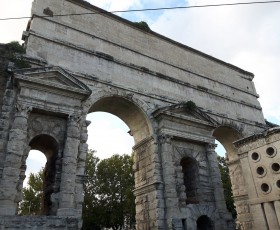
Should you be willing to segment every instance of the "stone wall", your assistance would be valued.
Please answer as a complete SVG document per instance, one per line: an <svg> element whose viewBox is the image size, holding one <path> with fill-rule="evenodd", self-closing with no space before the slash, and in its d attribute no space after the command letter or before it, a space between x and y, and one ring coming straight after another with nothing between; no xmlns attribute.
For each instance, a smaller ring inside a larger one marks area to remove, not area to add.
<svg viewBox="0 0 280 230"><path fill-rule="evenodd" d="M240 216L247 214L247 224L241 225L241 229L265 229L269 230L280 229L280 204L279 200L280 190L280 157L279 153L280 149L280 129L279 127L273 128L261 133L253 135L235 142L235 146L239 149L239 155L241 166L245 180L242 185L248 190L248 196L241 203L238 198L235 194L237 212L243 214ZM251 216L248 215L250 212Z"/></svg>
<svg viewBox="0 0 280 230"><path fill-rule="evenodd" d="M9 61L6 56L6 45L4 44L0 44L0 99L1 97L0 104L0 114L2 110L3 100L4 96L7 82L8 76L7 70Z"/></svg>
<svg viewBox="0 0 280 230"><path fill-rule="evenodd" d="M72 16L48 18L34 18L31 23L30 31L25 33L27 44L27 54L33 57L44 60L53 65L57 65L77 73L82 73L95 79L99 79L106 82L114 82L115 85L129 89L137 90L146 94L160 96L170 103L177 103L182 101L193 100L200 107L207 108L208 112L216 116L224 117L254 125L264 124L264 120L256 91L252 80L254 75L241 69L166 38L156 33L143 31L129 22L114 15L97 13L93 15ZM87 12L101 12L103 11L82 1L66 0L62 1L34 1L32 13L38 15L42 15L45 9L50 9L54 15L61 14ZM137 87L134 86L137 81Z"/></svg>
<svg viewBox="0 0 280 230"><path fill-rule="evenodd" d="M33 17L23 36L25 40L26 54L24 58L30 62L32 67L20 70L13 69L13 84L6 86L2 107L0 127L2 138L0 142L0 155L2 171L0 178L0 228L14 226L23 221L22 229L36 228L40 225L47 229L77 229L81 227L85 159L87 152L87 126L86 115L91 112L100 111L112 113L126 122L135 141L134 152L134 160L137 230L154 229L172 229L176 230L204 228L222 230L233 229L232 219L225 207L223 191L215 150L215 138L221 137L231 157L229 164L238 213L238 220L242 226L252 227L252 213L248 211L247 197L251 195L244 179L247 175L235 148L232 143L239 138L267 128L253 83L253 74L169 39L154 32L141 30L132 23L95 7L83 1L73 0L34 0L32 9ZM31 148L43 151L46 156L49 176L44 189L46 205L45 214L49 217L15 217L17 205L21 198L22 183L25 172L25 160ZM76 13L95 13L91 15L74 15L56 18L55 14L74 14ZM39 17L46 14L51 17ZM220 130L216 136L216 130Z"/></svg>
<svg viewBox="0 0 280 230"><path fill-rule="evenodd" d="M8 67L9 61L7 57L7 48L5 44L0 44L0 124L1 122L0 129L0 164L0 179L2 176L5 158L5 154L4 154L8 139L8 131L10 127L10 121L13 117L14 94L14 92L11 87L12 83L11 81L12 75L11 73L8 73Z"/></svg>
<svg viewBox="0 0 280 230"><path fill-rule="evenodd" d="M19 216L14 217L8 216L1 216L0 223L0 229L3 230L15 230L19 229L30 230L47 230L51 229L62 230L75 230L79 229L79 221L75 218L70 218L64 219L59 217L41 216L25 216L17 217Z"/></svg>

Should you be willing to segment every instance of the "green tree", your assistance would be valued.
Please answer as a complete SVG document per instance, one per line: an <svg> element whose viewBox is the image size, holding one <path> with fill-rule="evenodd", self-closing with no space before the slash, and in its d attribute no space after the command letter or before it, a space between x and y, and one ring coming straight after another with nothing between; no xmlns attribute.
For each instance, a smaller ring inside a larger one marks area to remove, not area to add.
<svg viewBox="0 0 280 230"><path fill-rule="evenodd" d="M44 170L43 168L37 173L31 173L28 180L26 188L23 188L23 199L21 203L20 201L19 208L19 214L22 215L37 215L41 214L42 201L43 195L43 180Z"/></svg>
<svg viewBox="0 0 280 230"><path fill-rule="evenodd" d="M219 169L220 169L222 184L223 182L224 193L226 204L228 211L232 213L233 218L236 218L237 214L235 209L233 197L231 181L230 182L229 170L227 166L225 157L219 156L218 157Z"/></svg>
<svg viewBox="0 0 280 230"><path fill-rule="evenodd" d="M132 157L127 155L113 155L111 158L105 159L99 162L95 160L94 155L89 154L86 167L86 172L88 177L85 190L85 196L83 220L84 220L83 229L88 229L111 228L115 230L122 229L133 229L135 224L135 208L133 191L134 187L134 180L132 168L133 162Z"/></svg>
<svg viewBox="0 0 280 230"><path fill-rule="evenodd" d="M97 196L96 197L97 191L97 185L96 181L97 181L96 177L97 165L100 160L95 155L95 151L90 149L87 155L85 170L85 174L87 177L84 188L84 193L83 214L83 230L99 230L100 228L97 224L100 217L98 207L99 209L99 200Z"/></svg>

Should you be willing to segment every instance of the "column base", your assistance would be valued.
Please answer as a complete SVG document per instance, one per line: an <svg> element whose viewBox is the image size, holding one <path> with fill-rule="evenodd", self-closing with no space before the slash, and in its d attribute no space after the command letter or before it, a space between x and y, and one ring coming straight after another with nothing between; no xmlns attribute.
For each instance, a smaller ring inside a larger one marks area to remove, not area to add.
<svg viewBox="0 0 280 230"><path fill-rule="evenodd" d="M17 207L14 205L0 205L0 216L12 216L16 215Z"/></svg>
<svg viewBox="0 0 280 230"><path fill-rule="evenodd" d="M70 208L59 208L57 211L57 216L64 217L78 217L78 211L76 209Z"/></svg>

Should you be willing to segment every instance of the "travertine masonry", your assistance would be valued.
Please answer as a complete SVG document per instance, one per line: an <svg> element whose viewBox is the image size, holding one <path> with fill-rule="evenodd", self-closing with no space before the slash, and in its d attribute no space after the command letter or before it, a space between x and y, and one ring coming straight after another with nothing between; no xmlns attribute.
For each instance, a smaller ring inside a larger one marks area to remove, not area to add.
<svg viewBox="0 0 280 230"><path fill-rule="evenodd" d="M280 184L280 157L279 153L280 149L280 128L276 127L235 142L235 146L239 148L239 156L245 181L244 184L248 190L248 196L244 201L246 206L238 204L236 209L240 212L243 211L252 215L251 223L254 229L280 229L280 211L279 206ZM242 226L243 229L252 229L245 226Z"/></svg>
<svg viewBox="0 0 280 230"><path fill-rule="evenodd" d="M129 127L135 141L134 152L135 194L137 230L173 229L177 230L204 229L227 230L234 229L234 223L225 205L222 185L215 152L215 139L219 140L226 148L238 217L237 221L243 229L253 229L253 223L260 214L259 204L253 205L247 202L252 193L247 183L248 167L255 167L245 162L232 143L251 134L267 129L269 125L265 122L253 82L253 74L169 39L152 31L143 31L130 22L117 16L110 14L81 0L33 0L32 18L23 34L26 50L25 60L31 64L31 68L13 70L8 76L5 86L1 83L0 92L3 96L0 121L0 229L40 229L81 229L84 171L87 148L87 126L86 115L92 112L103 111L111 113L122 119ZM47 159L44 186L43 217L15 217L18 203L21 199L22 183L25 176L26 160L30 149L37 149L44 153ZM280 204L273 201L264 205L263 209L268 213ZM81 13L98 13L91 15L75 15L56 17L57 14L78 14ZM275 225L275 221L267 220L271 230ZM259 218L261 224L266 224Z"/></svg>

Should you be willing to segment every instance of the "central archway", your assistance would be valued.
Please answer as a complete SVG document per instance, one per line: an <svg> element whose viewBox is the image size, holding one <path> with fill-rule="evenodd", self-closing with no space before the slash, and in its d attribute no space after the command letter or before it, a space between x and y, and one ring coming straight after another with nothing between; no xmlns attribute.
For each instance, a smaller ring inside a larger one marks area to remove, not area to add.
<svg viewBox="0 0 280 230"><path fill-rule="evenodd" d="M136 145L142 140L146 138L151 136L152 131L151 125L149 124L147 116L141 108L133 102L129 100L119 96L114 96L110 97L106 97L102 98L94 103L93 104L88 113L95 112L107 112L112 114L123 120L130 129L130 133L133 137Z"/></svg>
<svg viewBox="0 0 280 230"><path fill-rule="evenodd" d="M149 184L153 184L155 180L155 174L160 174L155 170L156 146L153 137L153 128L145 107L143 109L143 103L138 101L137 99L126 98L119 96L111 96L107 97L104 97L93 102L91 107L88 112L88 114L94 112L105 112L114 115L123 121L128 126L129 134L133 137L134 145L131 151L133 154L133 167L135 187L134 192L135 197L136 213L135 219L138 228L143 229L149 225L149 218L148 214L151 207L148 206L159 201L155 199L157 192L157 188L153 188L146 192L146 186ZM151 200L151 202L147 201ZM156 217L154 217L156 221Z"/></svg>

